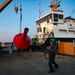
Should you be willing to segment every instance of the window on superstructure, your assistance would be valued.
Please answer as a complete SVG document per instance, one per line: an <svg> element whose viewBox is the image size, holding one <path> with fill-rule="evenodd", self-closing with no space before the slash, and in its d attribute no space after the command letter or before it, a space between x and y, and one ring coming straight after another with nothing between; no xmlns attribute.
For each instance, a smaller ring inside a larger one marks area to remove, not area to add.
<svg viewBox="0 0 75 75"><path fill-rule="evenodd" d="M38 25L40 22L40 20L38 20Z"/></svg>
<svg viewBox="0 0 75 75"><path fill-rule="evenodd" d="M54 14L54 21L57 22L58 22L58 14Z"/></svg>
<svg viewBox="0 0 75 75"><path fill-rule="evenodd" d="M43 21L46 21L46 17L45 17L41 19L40 18L39 23L45 22Z"/></svg>
<svg viewBox="0 0 75 75"><path fill-rule="evenodd" d="M54 14L54 18L57 18L58 20L58 14Z"/></svg>
<svg viewBox="0 0 75 75"><path fill-rule="evenodd" d="M43 23L44 22L44 18L42 18Z"/></svg>
<svg viewBox="0 0 75 75"><path fill-rule="evenodd" d="M39 32L39 29L37 27L37 32Z"/></svg>
<svg viewBox="0 0 75 75"><path fill-rule="evenodd" d="M53 23L53 25L57 25L57 23Z"/></svg>
<svg viewBox="0 0 75 75"><path fill-rule="evenodd" d="M39 32L42 32L41 26L39 29Z"/></svg>
<svg viewBox="0 0 75 75"><path fill-rule="evenodd" d="M67 34L67 30L59 30L61 34Z"/></svg>
<svg viewBox="0 0 75 75"><path fill-rule="evenodd" d="M42 18L45 20L43 21L46 21L46 17Z"/></svg>
<svg viewBox="0 0 75 75"><path fill-rule="evenodd" d="M63 15L59 15L59 19L63 19Z"/></svg>
<svg viewBox="0 0 75 75"><path fill-rule="evenodd" d="M40 22L39 25L40 27Z"/></svg>
<svg viewBox="0 0 75 75"><path fill-rule="evenodd" d="M40 26L38 29L37 27L37 32L42 32L42 30Z"/></svg>
<svg viewBox="0 0 75 75"><path fill-rule="evenodd" d="M75 31L73 30L69 30L69 34L71 34L75 35Z"/></svg>
<svg viewBox="0 0 75 75"><path fill-rule="evenodd" d="M55 22L58 22L58 19L54 19Z"/></svg>
<svg viewBox="0 0 75 75"><path fill-rule="evenodd" d="M48 19L52 19L52 14L50 14L48 15L47 16Z"/></svg>
<svg viewBox="0 0 75 75"><path fill-rule="evenodd" d="M40 23L44 22L43 21L43 20L42 18Z"/></svg>
<svg viewBox="0 0 75 75"><path fill-rule="evenodd" d="M44 26L43 31L44 34L46 30L46 29Z"/></svg>
<svg viewBox="0 0 75 75"><path fill-rule="evenodd" d="M52 14L48 15L50 16L50 19L52 19Z"/></svg>
<svg viewBox="0 0 75 75"><path fill-rule="evenodd" d="M39 23L41 23L41 20L39 20Z"/></svg>
<svg viewBox="0 0 75 75"><path fill-rule="evenodd" d="M46 20L47 18L47 23L49 23L49 17L47 15Z"/></svg>

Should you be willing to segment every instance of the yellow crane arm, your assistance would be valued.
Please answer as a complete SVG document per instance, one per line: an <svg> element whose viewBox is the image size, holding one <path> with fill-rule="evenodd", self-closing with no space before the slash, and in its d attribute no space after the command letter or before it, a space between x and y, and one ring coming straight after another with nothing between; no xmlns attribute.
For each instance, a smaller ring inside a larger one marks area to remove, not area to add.
<svg viewBox="0 0 75 75"><path fill-rule="evenodd" d="M0 6L0 12L2 12L2 10L13 0L5 0L5 2L1 5Z"/></svg>

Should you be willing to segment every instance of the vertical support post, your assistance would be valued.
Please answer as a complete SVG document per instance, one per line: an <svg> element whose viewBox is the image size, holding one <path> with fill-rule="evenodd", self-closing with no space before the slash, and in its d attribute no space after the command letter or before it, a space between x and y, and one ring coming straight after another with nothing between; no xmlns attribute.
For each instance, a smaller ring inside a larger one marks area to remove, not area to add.
<svg viewBox="0 0 75 75"><path fill-rule="evenodd" d="M20 1L20 34L22 31L22 9L21 0Z"/></svg>

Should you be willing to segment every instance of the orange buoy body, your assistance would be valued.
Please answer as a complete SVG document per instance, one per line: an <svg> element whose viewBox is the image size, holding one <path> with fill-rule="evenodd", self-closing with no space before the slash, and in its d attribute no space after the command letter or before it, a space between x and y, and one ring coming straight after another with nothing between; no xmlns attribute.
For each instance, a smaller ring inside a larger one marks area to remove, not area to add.
<svg viewBox="0 0 75 75"><path fill-rule="evenodd" d="M22 50L28 48L30 45L30 37L27 35L28 31L26 30L24 30L24 33L20 33L15 36L13 40L14 44L18 49Z"/></svg>

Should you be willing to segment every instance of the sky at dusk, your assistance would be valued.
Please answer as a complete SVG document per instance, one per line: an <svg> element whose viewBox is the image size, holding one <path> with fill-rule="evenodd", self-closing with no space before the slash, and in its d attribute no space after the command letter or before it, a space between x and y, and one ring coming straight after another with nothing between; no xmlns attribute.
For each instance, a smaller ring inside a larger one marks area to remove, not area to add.
<svg viewBox="0 0 75 75"><path fill-rule="evenodd" d="M14 5L16 4L20 10L20 0L13 0L0 14L0 41L3 42L11 42L16 34L18 34L20 30L20 11L19 9L17 15L16 12L14 10ZM29 28L28 36L29 34L30 37L31 38L35 37L36 33L36 21L39 17L39 3L41 3L41 9L42 15L44 15L50 12L50 10L51 10L49 6L50 5L50 1L52 0L21 0L22 8L22 33L25 27L27 27ZM60 7L60 9L63 9L64 13L64 17L71 16L74 18L75 18L75 0L61 0ZM0 6L4 1L6 0L0 0Z"/></svg>

